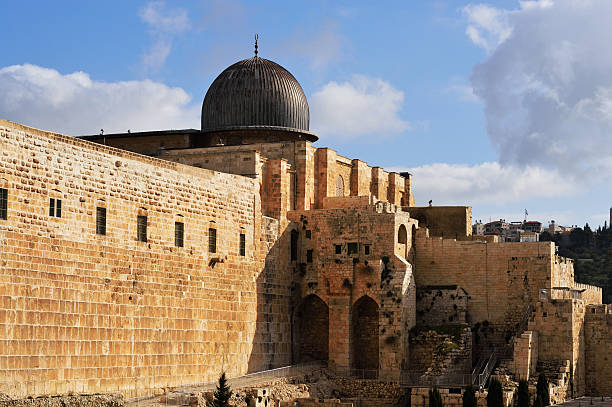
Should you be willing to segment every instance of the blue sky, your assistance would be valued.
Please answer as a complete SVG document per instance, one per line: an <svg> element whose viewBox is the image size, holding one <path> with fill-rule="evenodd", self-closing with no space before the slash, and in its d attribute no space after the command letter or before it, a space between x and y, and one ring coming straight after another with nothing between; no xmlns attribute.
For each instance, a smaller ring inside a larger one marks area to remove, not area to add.
<svg viewBox="0 0 612 407"><path fill-rule="evenodd" d="M564 0L467 2L461 1L384 2L334 1L166 1L48 2L1 2L4 35L0 38L0 118L74 135L116 131L198 127L201 103L211 81L229 64L253 55L253 33L260 35L260 56L278 62L294 74L306 92L311 108L311 129L319 134L318 146L329 146L349 157L363 159L372 165L413 172L417 204L473 205L474 218L520 220L528 208L529 218L566 224L603 224L611 204L612 145L608 136L612 120L612 54L605 41L612 33L605 18L612 10L605 0Z"/></svg>

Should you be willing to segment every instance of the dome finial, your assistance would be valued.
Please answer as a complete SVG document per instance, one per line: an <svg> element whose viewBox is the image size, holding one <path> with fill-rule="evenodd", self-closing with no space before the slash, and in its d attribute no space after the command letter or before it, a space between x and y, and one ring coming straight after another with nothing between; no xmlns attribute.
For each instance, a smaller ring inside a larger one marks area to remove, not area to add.
<svg viewBox="0 0 612 407"><path fill-rule="evenodd" d="M258 39L259 37L257 33L256 33L254 37L255 37L255 49L254 54L255 52L255 57L257 57L258 53Z"/></svg>

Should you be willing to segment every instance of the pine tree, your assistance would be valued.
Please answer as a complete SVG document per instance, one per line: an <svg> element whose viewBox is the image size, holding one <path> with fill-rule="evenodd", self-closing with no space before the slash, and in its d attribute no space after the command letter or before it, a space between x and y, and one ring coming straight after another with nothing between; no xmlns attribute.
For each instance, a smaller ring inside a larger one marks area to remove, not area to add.
<svg viewBox="0 0 612 407"><path fill-rule="evenodd" d="M530 405L530 398L528 385L527 381L523 379L519 381L518 390L518 407L529 407Z"/></svg>
<svg viewBox="0 0 612 407"><path fill-rule="evenodd" d="M472 385L468 385L465 389L462 398L463 403L463 407L477 407L477 402L475 390L473 386Z"/></svg>
<svg viewBox="0 0 612 407"><path fill-rule="evenodd" d="M487 397L487 407L503 407L503 392L501 383L496 379L491 379L489 386Z"/></svg>
<svg viewBox="0 0 612 407"><path fill-rule="evenodd" d="M441 395L437 387L432 387L434 388L429 391L429 407L443 407L443 405Z"/></svg>
<svg viewBox="0 0 612 407"><path fill-rule="evenodd" d="M542 373L539 374L537 383L536 400L534 404L537 407L545 407L550 405L550 401L549 390L548 382L546 376Z"/></svg>
<svg viewBox="0 0 612 407"><path fill-rule="evenodd" d="M207 405L209 407L229 407L229 401L231 397L232 393L231 389L227 383L225 372L223 372L219 378L217 387L214 393L212 402L208 402Z"/></svg>

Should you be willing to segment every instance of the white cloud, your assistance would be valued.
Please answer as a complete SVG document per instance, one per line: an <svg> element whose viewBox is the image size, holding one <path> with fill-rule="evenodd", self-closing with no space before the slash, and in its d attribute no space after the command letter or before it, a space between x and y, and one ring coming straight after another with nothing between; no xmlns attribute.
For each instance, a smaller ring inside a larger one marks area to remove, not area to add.
<svg viewBox="0 0 612 407"><path fill-rule="evenodd" d="M102 127L106 133L142 130L154 130L174 128L199 128L199 105L190 106L191 98L182 88L173 88L150 80L118 82L104 82L92 80L88 74L80 72L64 75L55 70L27 64L10 66L0 69L0 117L33 126L73 135L98 133Z"/></svg>
<svg viewBox="0 0 612 407"><path fill-rule="evenodd" d="M482 102L474 92L472 86L460 83L456 83L447 87L446 90L448 92L457 95L459 99L465 102L474 103L478 103Z"/></svg>
<svg viewBox="0 0 612 407"><path fill-rule="evenodd" d="M191 23L186 10L181 8L175 9L167 9L164 1L151 1L139 11L139 15L142 21L146 23L150 29L150 34L153 42L150 50L144 53L142 57L144 68L152 70L156 70L162 67L170 53L172 48L172 41L174 36L191 28Z"/></svg>
<svg viewBox="0 0 612 407"><path fill-rule="evenodd" d="M375 134L379 137L386 135L401 133L410 129L410 123L402 119L399 115L404 99L404 93L380 78L371 78L360 75L354 75L350 81L340 83L332 81L325 85L311 96L309 100L311 113L312 129L322 135L344 139L357 138Z"/></svg>
<svg viewBox="0 0 612 407"><path fill-rule="evenodd" d="M467 33L475 43L489 50L489 56L474 67L471 79L474 92L482 101L485 107L488 135L497 151L501 163L523 166L539 166L558 171L564 176L577 174L588 179L612 175L612 169L612 78L612 55L609 51L609 39L612 35L612 25L608 23L612 11L612 2L605 0L561 0L553 1L522 1L518 10L500 10L484 5L468 6L465 10L469 23L477 31Z"/></svg>
<svg viewBox="0 0 612 407"><path fill-rule="evenodd" d="M500 10L485 4L471 4L463 7L463 12L468 20L468 25L466 29L466 33L472 42L490 52L492 50L509 37L512 33L512 28L507 20L508 12L504 10Z"/></svg>
<svg viewBox="0 0 612 407"><path fill-rule="evenodd" d="M395 171L407 171L414 175L413 187L415 196L421 200L420 204L426 203L429 199L433 200L434 205L464 205L467 201L471 205L479 205L491 203L509 203L525 201L536 198L544 198L566 196L573 194L578 189L574 181L566 177L562 177L556 172L536 167L519 168L515 166L503 166L496 162L486 162L481 164L473 165L437 163L406 169L395 169Z"/></svg>
<svg viewBox="0 0 612 407"><path fill-rule="evenodd" d="M157 30L165 32L181 32L190 28L191 24L188 16L186 10L181 8L172 10L165 10L165 1L153 1L149 3L139 11L139 15L142 20Z"/></svg>
<svg viewBox="0 0 612 407"><path fill-rule="evenodd" d="M285 41L280 44L280 49L278 53L286 56L290 56L301 59L313 69L323 69L333 63L337 62L342 58L343 52L348 47L346 39L337 31L337 25L332 22L326 22L322 26L310 27L307 29L297 29L295 33Z"/></svg>

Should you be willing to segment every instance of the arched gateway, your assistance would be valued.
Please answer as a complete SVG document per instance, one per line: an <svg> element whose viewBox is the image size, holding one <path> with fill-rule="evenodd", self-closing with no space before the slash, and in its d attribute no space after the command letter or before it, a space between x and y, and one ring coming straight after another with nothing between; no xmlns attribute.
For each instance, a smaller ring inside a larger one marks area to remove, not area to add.
<svg viewBox="0 0 612 407"><path fill-rule="evenodd" d="M295 361L298 363L321 360L327 361L329 356L329 308L321 298L315 295L308 295L302 302L296 313L295 325L296 329L295 336L296 349Z"/></svg>

